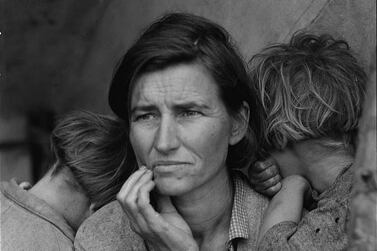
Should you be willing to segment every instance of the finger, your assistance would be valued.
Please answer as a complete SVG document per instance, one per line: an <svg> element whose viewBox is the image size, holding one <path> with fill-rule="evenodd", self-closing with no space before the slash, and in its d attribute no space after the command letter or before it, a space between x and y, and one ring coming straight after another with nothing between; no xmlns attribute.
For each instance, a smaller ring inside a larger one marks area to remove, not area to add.
<svg viewBox="0 0 377 251"><path fill-rule="evenodd" d="M147 182L152 180L153 175L152 171L148 170L144 171L135 183L133 183L133 186L128 188L128 191L124 192L124 194L118 194L117 198L120 202L126 211L127 210L130 214L134 214L132 216L136 215L138 209L136 204L138 196L138 192L141 186L142 186Z"/></svg>
<svg viewBox="0 0 377 251"><path fill-rule="evenodd" d="M130 201L135 201L138 199L139 193L139 189L149 182L152 181L153 176L153 172L150 170L146 170L140 177L136 183L135 182L131 188L130 186L129 192L127 196Z"/></svg>
<svg viewBox="0 0 377 251"><path fill-rule="evenodd" d="M259 191L266 190L271 187L275 186L276 184L280 182L281 178L281 176L279 175L275 175L275 176L267 180L256 184L255 186L255 190Z"/></svg>
<svg viewBox="0 0 377 251"><path fill-rule="evenodd" d="M159 210L162 213L169 213L176 212L176 208L175 207L171 201L171 200L170 196L163 195L159 195L157 202Z"/></svg>
<svg viewBox="0 0 377 251"><path fill-rule="evenodd" d="M279 168L275 165L271 165L263 171L259 173L255 174L254 173L251 177L250 175L250 180L257 182L265 181L277 175L279 175Z"/></svg>
<svg viewBox="0 0 377 251"><path fill-rule="evenodd" d="M139 189L137 203L138 211L145 222L150 226L157 226L159 221L161 221L160 216L160 215L152 206L150 202L150 193L155 186L155 182L151 180L145 184Z"/></svg>
<svg viewBox="0 0 377 251"><path fill-rule="evenodd" d="M152 172L149 170L139 170L137 174L133 177L132 187L126 187L123 191L123 193L119 192L117 196L117 199L120 203L124 211L127 215L130 220L135 222L139 227L141 229L147 229L145 221L138 210L136 203L138 189L149 180L153 179L152 178Z"/></svg>
<svg viewBox="0 0 377 251"><path fill-rule="evenodd" d="M142 166L139 170L136 171L131 175L130 176L123 185L117 195L117 198L120 202L124 200L127 195L132 187L134 186L134 184L138 182L141 177L147 170L146 168Z"/></svg>
<svg viewBox="0 0 377 251"><path fill-rule="evenodd" d="M258 161L254 164L254 168L255 172L260 172L264 171L264 170L272 165L276 164L275 163L273 160L274 159L268 158L270 159L267 159L263 161Z"/></svg>
<svg viewBox="0 0 377 251"><path fill-rule="evenodd" d="M150 228L145 218L142 214L141 209L149 206L153 209L149 203L149 194L151 190L152 190L154 186L154 182L152 180L153 173L149 170L146 170L139 178L136 183L133 184L133 187L130 187L129 191L126 196L121 202L123 209L126 213L131 222L132 222L133 230L138 233L144 233L146 234L151 232Z"/></svg>
<svg viewBox="0 0 377 251"><path fill-rule="evenodd" d="M281 187L281 182L280 182L275 185L263 191L261 191L261 193L267 196L271 197L273 196L280 191Z"/></svg>
<svg viewBox="0 0 377 251"><path fill-rule="evenodd" d="M140 188L138 191L137 204L138 207L142 214L144 215L145 211L146 213L150 212L148 210L152 208L153 210L153 208L150 202L150 193L153 189L155 186L155 182L151 180L150 180L142 186Z"/></svg>

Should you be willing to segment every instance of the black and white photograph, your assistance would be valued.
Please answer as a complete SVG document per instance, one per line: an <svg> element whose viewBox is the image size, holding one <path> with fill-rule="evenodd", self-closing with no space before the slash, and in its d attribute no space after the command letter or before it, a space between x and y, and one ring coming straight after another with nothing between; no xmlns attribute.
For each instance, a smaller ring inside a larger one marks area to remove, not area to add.
<svg viewBox="0 0 377 251"><path fill-rule="evenodd" d="M376 46L376 0L0 0L0 251L331 251L377 251Z"/></svg>

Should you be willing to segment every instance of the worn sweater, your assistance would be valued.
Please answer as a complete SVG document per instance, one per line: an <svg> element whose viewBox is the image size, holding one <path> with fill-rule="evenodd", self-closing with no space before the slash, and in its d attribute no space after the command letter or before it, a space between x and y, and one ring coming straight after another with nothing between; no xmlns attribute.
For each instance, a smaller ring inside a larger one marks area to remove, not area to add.
<svg viewBox="0 0 377 251"><path fill-rule="evenodd" d="M23 250L32 251L45 251L74 250L73 242L75 233L73 229L68 224L66 220L45 202L27 191L20 188L14 180L10 182L1 182L0 186L1 222L1 246L0 250L5 251L19 251Z"/></svg>
<svg viewBox="0 0 377 251"><path fill-rule="evenodd" d="M305 214L298 224L291 221L287 221L279 223L270 228L262 238L258 250L319 250L323 251L329 250L333 251L346 249L348 244L346 226L350 216L349 208L350 206L350 197L353 180L353 168L352 166L345 169L337 178L333 185L319 196L314 190L313 197L317 205L314 209Z"/></svg>

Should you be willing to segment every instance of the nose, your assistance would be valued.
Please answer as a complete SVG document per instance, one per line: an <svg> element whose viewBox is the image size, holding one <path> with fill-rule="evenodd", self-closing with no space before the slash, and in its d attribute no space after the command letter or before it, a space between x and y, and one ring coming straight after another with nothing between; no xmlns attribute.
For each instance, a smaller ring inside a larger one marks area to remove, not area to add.
<svg viewBox="0 0 377 251"><path fill-rule="evenodd" d="M177 133L177 127L174 118L166 117L162 117L157 133L155 137L154 144L155 149L160 153L164 154L168 154L173 151L177 149L179 146L179 141Z"/></svg>

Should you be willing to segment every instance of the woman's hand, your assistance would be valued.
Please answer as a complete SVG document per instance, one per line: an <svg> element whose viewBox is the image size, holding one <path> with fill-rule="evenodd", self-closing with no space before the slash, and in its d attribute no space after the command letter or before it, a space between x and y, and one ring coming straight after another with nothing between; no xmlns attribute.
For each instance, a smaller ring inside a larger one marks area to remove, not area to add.
<svg viewBox="0 0 377 251"><path fill-rule="evenodd" d="M253 165L249 167L249 178L251 183L256 191L270 197L274 196L281 188L281 177L279 173L279 167L272 158L270 158L264 161L258 161Z"/></svg>
<svg viewBox="0 0 377 251"><path fill-rule="evenodd" d="M154 174L143 166L139 170L132 174L124 184L117 196L117 199L130 220L132 229L159 250L199 250L199 249L192 235L190 228L184 220L179 214L168 196L157 195L156 201L159 211L158 213L152 206L150 202L150 193L156 185L152 179Z"/></svg>

